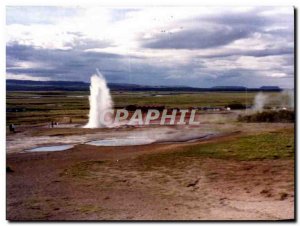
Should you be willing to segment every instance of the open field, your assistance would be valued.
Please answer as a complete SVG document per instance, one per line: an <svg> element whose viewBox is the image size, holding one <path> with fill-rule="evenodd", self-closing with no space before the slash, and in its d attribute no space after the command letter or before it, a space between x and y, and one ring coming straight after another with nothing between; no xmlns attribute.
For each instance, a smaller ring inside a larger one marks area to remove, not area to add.
<svg viewBox="0 0 300 226"><path fill-rule="evenodd" d="M7 124L12 123L17 125L22 124L33 125L31 124L48 123L51 121L63 122L68 123L71 119L73 123L82 123L87 122L89 105L88 100L88 92L64 92L54 91L52 92L7 92L7 98ZM175 92L136 92L132 93L128 92L113 92L112 96L115 103L115 107L120 108L133 104L140 105L163 105L169 108L176 107L180 108L199 107L223 107L232 103L240 103L251 107L254 98L257 93L250 92L246 93L234 92L185 93ZM268 95L273 96L279 95L279 93L268 93ZM273 106L279 105L276 102L270 104Z"/></svg>
<svg viewBox="0 0 300 226"><path fill-rule="evenodd" d="M7 220L20 220L290 220L294 219L294 156L295 152L294 123L287 122L263 123L238 121L238 116L244 111L206 111L200 112L200 125L195 126L187 125L162 126L154 124L148 126L87 129L80 127L87 122L88 107L88 92L7 92L7 123L17 124L17 133L7 133ZM234 102L250 106L256 93L169 93L112 93L116 107L124 107L131 104L142 105L164 105L169 108L182 108L206 106L215 106L222 107ZM87 143L90 141L111 138L136 138L140 136L153 139L153 143L131 146L94 146ZM28 152L30 148L70 144L75 145L68 150L53 152ZM47 126L50 121L57 121L61 124L53 129ZM186 140L179 140L185 136L190 138ZM281 106L274 102L271 106ZM268 93L275 96L279 93Z"/></svg>

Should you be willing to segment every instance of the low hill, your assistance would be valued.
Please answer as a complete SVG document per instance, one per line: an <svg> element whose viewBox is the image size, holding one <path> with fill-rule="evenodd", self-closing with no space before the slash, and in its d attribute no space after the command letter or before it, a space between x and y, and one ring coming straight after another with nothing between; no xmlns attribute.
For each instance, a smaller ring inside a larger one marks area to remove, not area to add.
<svg viewBox="0 0 300 226"><path fill-rule="evenodd" d="M260 88L249 88L241 86L219 86L208 88L200 88L181 86L151 86L132 84L108 83L109 88L114 91L177 91L194 92L226 91L231 92L238 91L281 91L283 90L276 86L264 86ZM88 91L90 84L88 83L77 81L39 81L23 80L19 80L7 79L6 82L6 90L9 91L71 91Z"/></svg>

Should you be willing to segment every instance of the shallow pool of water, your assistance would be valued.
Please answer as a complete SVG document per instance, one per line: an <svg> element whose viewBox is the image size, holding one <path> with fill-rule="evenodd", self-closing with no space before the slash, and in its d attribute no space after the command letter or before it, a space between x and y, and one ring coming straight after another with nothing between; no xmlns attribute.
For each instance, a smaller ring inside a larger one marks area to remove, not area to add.
<svg viewBox="0 0 300 226"><path fill-rule="evenodd" d="M42 152L59 151L63 151L71 148L75 146L73 145L56 145L52 146L44 146L31 149L25 151L28 152Z"/></svg>
<svg viewBox="0 0 300 226"><path fill-rule="evenodd" d="M209 133L199 134L191 134L185 133L187 134L179 133L172 133L168 134L162 134L154 136L154 135L149 134L148 136L144 134L145 135L142 134L138 136L132 136L113 138L108 138L90 141L86 143L86 144L98 146L124 146L145 145L155 143L166 143L189 142L197 140L205 139L213 135L213 134Z"/></svg>
<svg viewBox="0 0 300 226"><path fill-rule="evenodd" d="M139 145L150 144L156 141L153 139L148 138L144 137L141 138L137 137L127 137L125 138L111 138L99 140L96 140L88 142L86 144L98 146L130 146Z"/></svg>

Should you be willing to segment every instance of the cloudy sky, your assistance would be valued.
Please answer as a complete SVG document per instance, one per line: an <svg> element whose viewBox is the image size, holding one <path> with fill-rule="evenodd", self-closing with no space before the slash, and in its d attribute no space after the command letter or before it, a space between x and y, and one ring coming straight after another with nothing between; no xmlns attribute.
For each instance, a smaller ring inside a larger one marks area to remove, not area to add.
<svg viewBox="0 0 300 226"><path fill-rule="evenodd" d="M237 85L252 87L259 87L263 85L276 85L286 88L292 88L294 84L294 16L292 7L203 7L179 7L117 8L85 7L46 7L12 6L6 8L6 50L7 78L14 79L43 80L68 80L88 82L91 74L95 73L95 69L99 68L109 82L122 83L130 83L150 85L166 85L202 87Z"/></svg>

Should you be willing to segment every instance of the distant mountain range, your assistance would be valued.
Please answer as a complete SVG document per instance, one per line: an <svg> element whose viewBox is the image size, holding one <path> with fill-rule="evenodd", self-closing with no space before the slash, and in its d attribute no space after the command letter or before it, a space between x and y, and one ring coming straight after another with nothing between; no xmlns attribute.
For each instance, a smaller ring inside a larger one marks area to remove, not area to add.
<svg viewBox="0 0 300 226"><path fill-rule="evenodd" d="M217 91L275 91L282 91L281 87L275 86L263 86L259 88L249 88L242 86L217 86L209 88L200 88L181 86L151 86L132 84L108 83L108 87L113 91L180 91L193 92L200 91L204 92ZM6 87L7 91L88 91L90 85L89 83L74 81L39 81L23 80L19 80L8 79L6 82Z"/></svg>

